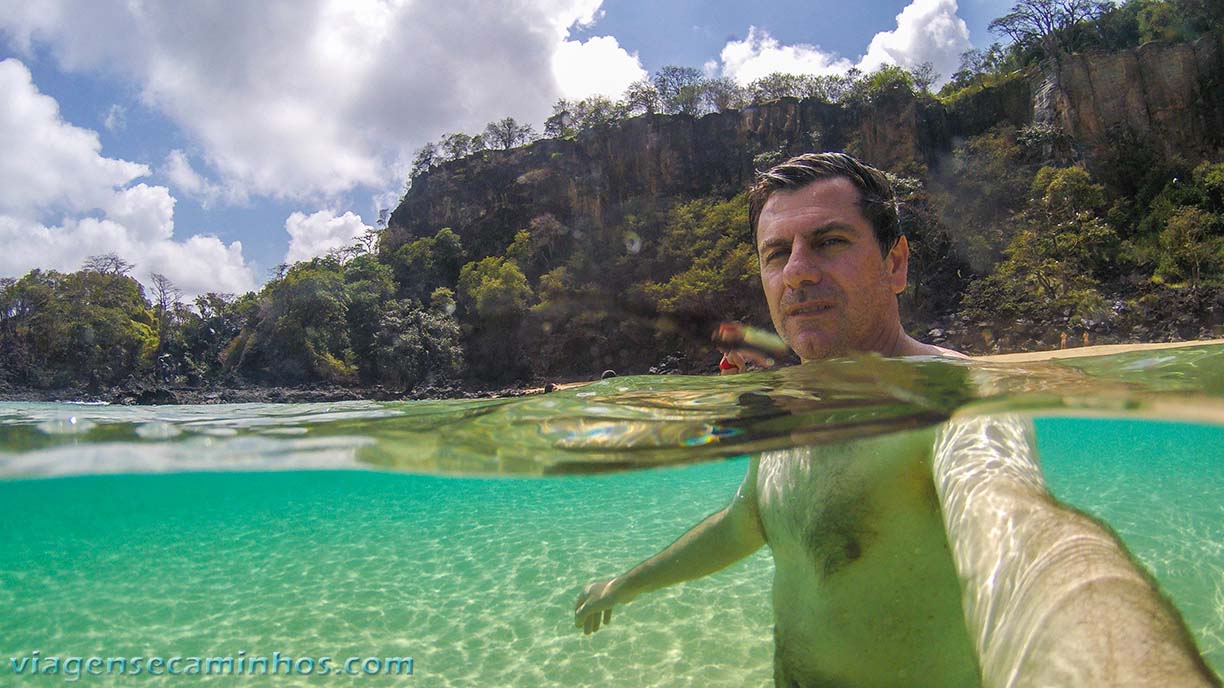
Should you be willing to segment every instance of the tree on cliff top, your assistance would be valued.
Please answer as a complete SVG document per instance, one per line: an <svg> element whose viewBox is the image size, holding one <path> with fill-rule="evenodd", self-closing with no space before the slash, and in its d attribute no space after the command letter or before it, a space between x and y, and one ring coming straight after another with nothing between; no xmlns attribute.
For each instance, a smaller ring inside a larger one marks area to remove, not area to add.
<svg viewBox="0 0 1224 688"><path fill-rule="evenodd" d="M702 73L695 68L670 65L661 68L656 72L652 80L663 106L664 111L668 114L698 114L701 98Z"/></svg>
<svg viewBox="0 0 1224 688"><path fill-rule="evenodd" d="M643 79L629 85L624 93L623 97L629 116L644 114L652 115L659 111L661 105L659 92L651 81Z"/></svg>
<svg viewBox="0 0 1224 688"><path fill-rule="evenodd" d="M105 254L90 256L83 262L81 270L85 271L124 276L133 269L134 265L122 258L116 252L110 252Z"/></svg>
<svg viewBox="0 0 1224 688"><path fill-rule="evenodd" d="M1009 37L1018 50L1031 48L1039 49L1046 58L1058 60L1061 55L1072 53L1078 46L1083 26L1089 22L1095 22L1111 7L1110 3L1093 0L1023 0L1012 7L1009 13L992 21L988 27L991 32Z"/></svg>
<svg viewBox="0 0 1224 688"><path fill-rule="evenodd" d="M623 102L613 100L605 96L596 95L577 101L562 99L553 105L553 113L545 122L544 136L548 138L571 138L580 131L589 130L605 130L621 122L629 116L628 106Z"/></svg>
<svg viewBox="0 0 1224 688"><path fill-rule="evenodd" d="M445 135L440 143L441 149L447 161L460 159L472 153L478 153L485 147L483 136L479 135L473 137L460 132Z"/></svg>
<svg viewBox="0 0 1224 688"><path fill-rule="evenodd" d="M488 124L483 134L483 138L486 143L504 150L508 150L515 147L529 142L535 138L535 132L530 124L519 124L513 117L507 117Z"/></svg>
<svg viewBox="0 0 1224 688"><path fill-rule="evenodd" d="M441 155L441 150L438 144L430 142L425 144L421 148L417 150L412 163L408 185L431 169L440 161Z"/></svg>

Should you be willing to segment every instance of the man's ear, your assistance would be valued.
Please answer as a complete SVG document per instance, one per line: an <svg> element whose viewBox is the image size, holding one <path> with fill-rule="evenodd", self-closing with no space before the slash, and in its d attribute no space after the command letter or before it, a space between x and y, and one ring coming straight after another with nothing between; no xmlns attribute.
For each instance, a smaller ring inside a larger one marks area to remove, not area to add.
<svg viewBox="0 0 1224 688"><path fill-rule="evenodd" d="M887 277L894 294L901 294L905 289L907 285L909 251L907 237L902 235L894 245L885 258Z"/></svg>

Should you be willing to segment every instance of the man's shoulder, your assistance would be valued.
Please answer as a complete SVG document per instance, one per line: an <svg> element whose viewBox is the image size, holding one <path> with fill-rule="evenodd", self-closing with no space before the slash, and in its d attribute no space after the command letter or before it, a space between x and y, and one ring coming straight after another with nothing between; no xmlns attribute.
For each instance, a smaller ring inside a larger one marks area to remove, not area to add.
<svg viewBox="0 0 1224 688"><path fill-rule="evenodd" d="M902 356L938 356L962 359L967 359L970 357L958 351L947 348L920 342L907 336L905 341L902 346Z"/></svg>
<svg viewBox="0 0 1224 688"><path fill-rule="evenodd" d="M969 359L969 356L958 351L943 347L927 344L922 345L931 349L930 355L944 356L947 357L963 359Z"/></svg>

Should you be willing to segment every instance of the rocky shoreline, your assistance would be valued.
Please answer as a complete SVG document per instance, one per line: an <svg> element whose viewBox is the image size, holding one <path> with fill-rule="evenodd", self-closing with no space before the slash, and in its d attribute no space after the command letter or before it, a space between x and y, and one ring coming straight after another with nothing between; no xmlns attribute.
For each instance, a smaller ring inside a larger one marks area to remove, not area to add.
<svg viewBox="0 0 1224 688"><path fill-rule="evenodd" d="M200 405L230 403L310 403L365 400L388 401L508 398L547 393L556 388L586 383L617 374L614 370L582 377L514 383L508 386L490 387L471 382L428 385L417 388L401 389L379 385L372 386L325 384L290 386L277 385L269 386L238 382L196 386L167 384L131 380L119 386L97 390L80 387L45 389L16 386L0 381L0 402L51 402L106 403L121 405ZM962 351L972 356L1011 354L1077 349L1099 345L1136 345L1211 340L1221 335L1219 326L1209 329L1183 317L1193 325L1185 333L1170 324L1131 328L1124 334L1106 326L1094 331L1082 330L1073 339L1045 329L1044 336L1024 330L1024 324L1037 331L1036 323L1015 323L1021 334L992 338L989 327L966 327L960 323L930 328L923 340ZM626 374L718 374L717 363L706 361L699 365L674 352L646 371L626 371Z"/></svg>
<svg viewBox="0 0 1224 688"><path fill-rule="evenodd" d="M0 379L0 402L36 402L107 403L119 405L149 405L245 403L310 403L363 400L385 401L507 398L547 393L555 388L572 386L616 375L615 371L605 370L588 376L521 382L495 387L469 382L434 384L408 389L376 385L372 386L325 384L299 385L265 385L237 382L195 386L157 383L130 379L124 384L94 391L82 386L47 389L9 385ZM717 374L717 359L696 365L678 353L671 353L643 374Z"/></svg>
<svg viewBox="0 0 1224 688"><path fill-rule="evenodd" d="M331 385L289 386L223 385L199 387L149 384L145 385L126 385L106 390L92 391L82 388L41 389L0 386L0 401L15 402L48 402L107 403L119 405L150 405L246 403L308 403L365 400L385 401L439 399L472 399L513 397L544 393L544 385L521 385L491 389L460 385L446 386L432 386L410 390L400 390L379 386L368 387Z"/></svg>
<svg viewBox="0 0 1224 688"><path fill-rule="evenodd" d="M43 389L8 385L0 381L0 402L108 403L118 405L200 405L230 403L310 403L365 400L384 401L509 398L548 393L557 388L578 385L616 375L615 371L605 371L592 377L518 383L500 387L489 387L471 383L431 385L410 389L398 389L381 385L369 386L351 386L328 384L293 386L264 386L252 384L223 384L196 386L134 382L101 390L92 390L82 387ZM656 366L649 369L651 374L676 373L717 373L717 365L710 365L706 371L683 370Z"/></svg>

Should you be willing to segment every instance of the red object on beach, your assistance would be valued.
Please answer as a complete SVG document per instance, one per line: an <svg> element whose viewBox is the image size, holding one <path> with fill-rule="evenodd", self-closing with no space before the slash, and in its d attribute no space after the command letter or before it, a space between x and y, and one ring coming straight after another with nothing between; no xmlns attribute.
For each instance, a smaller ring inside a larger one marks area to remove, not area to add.
<svg viewBox="0 0 1224 688"><path fill-rule="evenodd" d="M720 371L732 370L737 367L729 361L726 354L724 354L719 364Z"/></svg>

